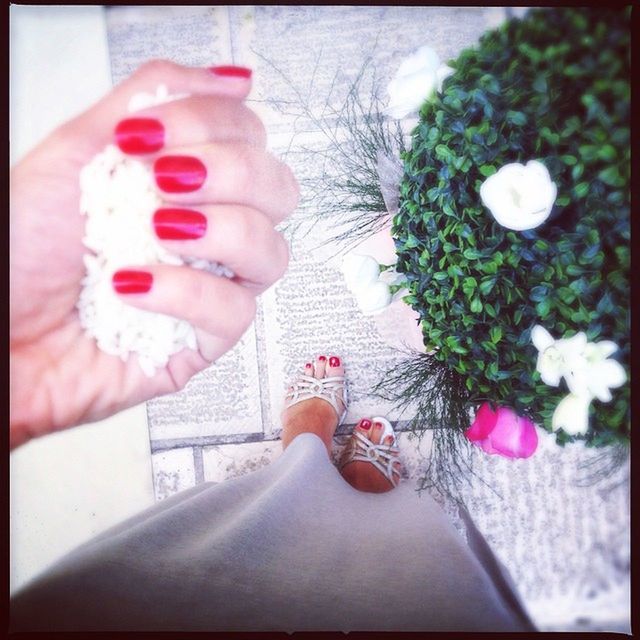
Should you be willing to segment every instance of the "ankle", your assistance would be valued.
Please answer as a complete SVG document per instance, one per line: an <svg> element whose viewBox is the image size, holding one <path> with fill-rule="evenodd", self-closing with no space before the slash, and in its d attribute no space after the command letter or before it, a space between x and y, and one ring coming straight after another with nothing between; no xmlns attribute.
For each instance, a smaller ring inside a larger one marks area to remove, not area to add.
<svg viewBox="0 0 640 640"><path fill-rule="evenodd" d="M319 437L324 443L327 449L329 455L331 455L333 441L332 437L335 430L335 412L332 411L329 417L325 415L322 411L316 412L306 411L292 416L288 416L285 422L282 437L283 450L287 447L295 437L303 433L312 433Z"/></svg>

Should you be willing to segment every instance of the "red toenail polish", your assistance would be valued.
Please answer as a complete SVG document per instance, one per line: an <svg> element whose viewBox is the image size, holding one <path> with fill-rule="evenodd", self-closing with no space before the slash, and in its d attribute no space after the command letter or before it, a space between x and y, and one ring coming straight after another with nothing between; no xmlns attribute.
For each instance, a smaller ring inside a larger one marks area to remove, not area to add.
<svg viewBox="0 0 640 640"><path fill-rule="evenodd" d="M318 360L323 362L327 360L326 356L322 355L320 356L319 356Z"/></svg>
<svg viewBox="0 0 640 640"><path fill-rule="evenodd" d="M312 364L310 363L308 363L304 366L307 368L312 368Z"/></svg>
<svg viewBox="0 0 640 640"><path fill-rule="evenodd" d="M331 357L329 361L329 365L332 367L339 367L340 365L340 360L339 358L334 356L335 357Z"/></svg>
<svg viewBox="0 0 640 640"><path fill-rule="evenodd" d="M135 155L149 154L158 151L163 147L164 143L165 130L161 122L152 118L127 118L119 122L115 130L115 139L118 146L124 153Z"/></svg>
<svg viewBox="0 0 640 640"><path fill-rule="evenodd" d="M369 429L371 426L371 421L367 419L365 419L361 421L360 426L363 429Z"/></svg>

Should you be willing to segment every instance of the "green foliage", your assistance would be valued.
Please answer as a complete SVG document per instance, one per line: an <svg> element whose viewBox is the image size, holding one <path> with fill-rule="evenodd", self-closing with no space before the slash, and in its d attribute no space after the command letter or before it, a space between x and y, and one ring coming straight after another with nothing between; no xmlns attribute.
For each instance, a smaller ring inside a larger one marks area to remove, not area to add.
<svg viewBox="0 0 640 640"><path fill-rule="evenodd" d="M535 370L537 351L529 339L532 326L540 323L555 337L567 337L583 329L590 340L614 340L621 348L618 356L629 373L630 109L630 30L628 10L614 10L557 8L533 10L522 20L513 20L483 36L476 48L465 50L451 65L456 72L445 81L443 93L423 105L419 124L413 132L412 149L403 153L405 172L400 189L400 209L394 220L393 232L398 256L397 271L405 273L410 293L406 299L419 313L426 346L437 348L436 357L457 376L471 406L487 400L511 407L549 429L553 411L567 390L563 383L557 389L544 384ZM497 223L482 203L478 192L483 181L507 162L543 161L559 191L551 217L539 228L522 232L509 231ZM593 402L591 413L591 429L585 438L594 447L628 440L630 426L629 384L614 391L611 403ZM558 442L572 439L560 432Z"/></svg>

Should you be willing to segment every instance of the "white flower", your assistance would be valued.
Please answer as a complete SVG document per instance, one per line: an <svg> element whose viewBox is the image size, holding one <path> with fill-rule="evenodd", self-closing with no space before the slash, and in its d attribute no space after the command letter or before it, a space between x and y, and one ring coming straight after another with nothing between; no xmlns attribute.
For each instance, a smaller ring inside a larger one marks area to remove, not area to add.
<svg viewBox="0 0 640 640"><path fill-rule="evenodd" d="M550 214L557 195L557 187L551 180L549 172L543 164L535 160L531 160L525 165L518 163L507 164L484 181L480 189L480 196L484 205L488 208L498 223L509 229L519 231L535 228L544 222Z"/></svg>
<svg viewBox="0 0 640 640"><path fill-rule="evenodd" d="M437 53L430 47L424 46L403 61L394 77L388 86L390 101L385 111L394 119L401 119L412 112L417 111L426 100L430 99L434 91L440 92L445 78L455 71L446 65L442 64Z"/></svg>
<svg viewBox="0 0 640 640"><path fill-rule="evenodd" d="M592 399L590 395L582 395L570 394L563 398L556 408L552 417L552 430L557 432L560 428L566 433L570 435L584 434L588 431L589 423L589 408Z"/></svg>
<svg viewBox="0 0 640 640"><path fill-rule="evenodd" d="M570 386L569 379L573 379L573 373L582 367L583 352L587 344L586 336L583 331L570 338L555 340L541 325L535 325L531 333L532 342L539 352L536 368L545 384L552 386L558 386L563 375Z"/></svg>
<svg viewBox="0 0 640 640"><path fill-rule="evenodd" d="M358 290L376 282L380 274L380 268L378 262L371 256L354 253L350 253L345 256L342 263L342 270L348 289L354 293Z"/></svg>
<svg viewBox="0 0 640 640"><path fill-rule="evenodd" d="M381 274L379 263L371 256L351 253L343 258L342 269L347 286L354 295L357 303L364 315L372 315L382 312L392 301L390 286L400 276L396 272Z"/></svg>
<svg viewBox="0 0 640 640"><path fill-rule="evenodd" d="M589 344L583 331L569 338L556 340L540 324L532 328L531 336L533 344L539 351L536 369L545 383L551 386L558 386L562 377L564 377L570 392L557 406L552 418L552 431L562 429L569 435L583 434L587 432L589 408L591 401L595 398L605 403L613 399L609 389L619 387L625 383L627 378L625 370L620 363L608 357L619 349L613 341L604 341Z"/></svg>
<svg viewBox="0 0 640 640"><path fill-rule="evenodd" d="M592 396L603 402L608 402L613 398L609 389L620 387L625 383L627 378L623 365L607 357L619 349L615 342L607 341L596 343L590 343L586 345L583 355L587 365L581 372L583 376L579 380L581 386L587 389Z"/></svg>
<svg viewBox="0 0 640 640"><path fill-rule="evenodd" d="M389 286L385 283L381 281L377 281L355 292L356 301L361 310L364 315L374 315L383 311L392 302L392 297Z"/></svg>
<svg viewBox="0 0 640 640"><path fill-rule="evenodd" d="M558 386L561 378L564 377L571 394L581 396L588 395L604 402L610 401L613 397L608 389L622 386L627 378L625 370L620 363L607 357L619 349L613 341L603 341L596 343L587 343L585 332L580 332L571 338L555 340L543 327L537 325L532 329L531 336L532 340L539 352L536 367L546 385Z"/></svg>

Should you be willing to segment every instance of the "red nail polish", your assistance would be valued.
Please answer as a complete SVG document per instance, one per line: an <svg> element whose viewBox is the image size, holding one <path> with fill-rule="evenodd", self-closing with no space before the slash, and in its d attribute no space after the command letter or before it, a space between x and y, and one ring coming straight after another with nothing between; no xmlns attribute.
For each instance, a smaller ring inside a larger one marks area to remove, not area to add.
<svg viewBox="0 0 640 640"><path fill-rule="evenodd" d="M230 65L225 65L221 66L214 66L209 68L210 72L217 76L225 77L242 78L247 79L252 76L252 70L248 68Z"/></svg>
<svg viewBox="0 0 640 640"><path fill-rule="evenodd" d="M160 121L150 118L128 118L119 122L115 129L115 139L120 150L127 154L136 155L150 154L158 151L163 147L165 132L164 127Z"/></svg>
<svg viewBox="0 0 640 640"><path fill-rule="evenodd" d="M123 294L136 294L147 293L151 288L153 281L153 277L151 273L143 271L131 270L119 270L112 275L112 283L116 292Z"/></svg>
<svg viewBox="0 0 640 640"><path fill-rule="evenodd" d="M153 218L153 224L156 235L163 240L181 240L198 239L205 235L207 227L207 218L201 213L194 210L175 208L162 208L155 211Z"/></svg>
<svg viewBox="0 0 640 640"><path fill-rule="evenodd" d="M332 367L339 367L340 365L340 360L339 358L334 356L335 357L331 357L329 361L329 365Z"/></svg>
<svg viewBox="0 0 640 640"><path fill-rule="evenodd" d="M308 363L304 366L307 368L312 368L312 364L310 363Z"/></svg>
<svg viewBox="0 0 640 640"><path fill-rule="evenodd" d="M360 424L360 426L361 428L366 430L370 428L371 426L371 421L367 419L363 419Z"/></svg>
<svg viewBox="0 0 640 640"><path fill-rule="evenodd" d="M327 360L326 356L322 355L318 357L318 359L323 362Z"/></svg>
<svg viewBox="0 0 640 640"><path fill-rule="evenodd" d="M190 156L169 155L158 158L154 164L154 172L157 185L162 190L169 193L183 193L195 191L203 185L207 176L207 171L205 165L197 158Z"/></svg>

